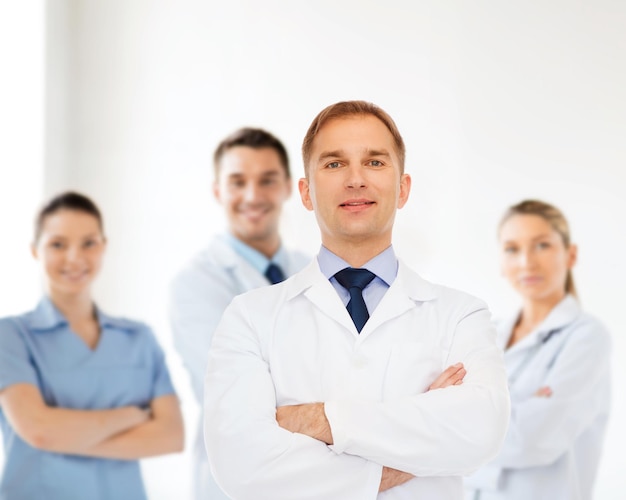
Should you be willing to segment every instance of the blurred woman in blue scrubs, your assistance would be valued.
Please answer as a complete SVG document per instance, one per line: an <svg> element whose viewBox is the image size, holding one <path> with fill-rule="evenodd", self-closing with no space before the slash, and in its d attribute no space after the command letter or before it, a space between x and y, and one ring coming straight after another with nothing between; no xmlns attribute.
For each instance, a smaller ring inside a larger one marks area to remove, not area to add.
<svg viewBox="0 0 626 500"><path fill-rule="evenodd" d="M485 500L591 500L610 406L610 337L603 325L594 317L582 311L576 295L572 274L577 255L577 247L571 243L567 220L557 208L541 201L527 200L512 207L505 213L499 228L502 273L522 299L521 309L510 318L498 325L499 340L504 352L510 388L512 413L508 433L500 453L493 461L466 480L467 498Z"/></svg>
<svg viewBox="0 0 626 500"><path fill-rule="evenodd" d="M91 200L77 193L68 192L55 197L42 208L36 221L32 252L41 265L46 292L34 311L17 316L0 319L0 424L4 440L6 461L0 482L0 500L49 500L134 500L146 498L138 462L140 458L181 451L183 447L183 427L179 404L166 367L163 354L152 332L145 324L107 315L93 303L91 286L100 269L106 245L100 212Z"/></svg>

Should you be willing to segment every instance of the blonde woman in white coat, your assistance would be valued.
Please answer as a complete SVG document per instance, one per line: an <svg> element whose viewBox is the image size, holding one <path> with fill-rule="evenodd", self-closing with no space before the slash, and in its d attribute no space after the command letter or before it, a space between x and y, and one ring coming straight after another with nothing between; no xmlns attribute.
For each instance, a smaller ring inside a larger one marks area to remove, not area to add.
<svg viewBox="0 0 626 500"><path fill-rule="evenodd" d="M485 500L586 500L591 499L610 405L610 338L605 328L597 319L582 311L576 295L572 274L577 255L577 247L571 243L567 220L557 208L541 201L527 200L512 207L505 213L499 228L502 273L522 298L522 308L514 316L498 325L499 341L505 353L511 398L512 412L509 430L500 454L489 464L466 479L467 498Z"/></svg>

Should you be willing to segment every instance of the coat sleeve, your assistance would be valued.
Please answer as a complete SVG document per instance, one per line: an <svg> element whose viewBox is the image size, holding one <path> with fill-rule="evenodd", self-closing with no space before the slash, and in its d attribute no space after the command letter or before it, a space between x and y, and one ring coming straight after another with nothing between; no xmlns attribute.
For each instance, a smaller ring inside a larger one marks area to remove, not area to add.
<svg viewBox="0 0 626 500"><path fill-rule="evenodd" d="M337 455L326 444L301 434L288 432L278 426L276 419L276 399L274 385L256 333L247 316L241 297L237 297L226 310L214 337L210 351L205 383L204 430L206 447L213 474L221 488L232 498L244 500L249 499L269 498L277 500L306 499L376 499L382 472L382 466L363 458L346 454Z"/></svg>
<svg viewBox="0 0 626 500"><path fill-rule="evenodd" d="M226 279L223 274L207 265L201 268L197 265L183 270L172 282L169 292L169 311L170 323L175 347L189 373L194 393L199 403L203 401L203 382L206 369L206 361L212 337L223 312L237 292L233 287L232 280Z"/></svg>
<svg viewBox="0 0 626 500"><path fill-rule="evenodd" d="M336 453L355 455L419 476L438 476L466 474L473 471L493 458L498 451L505 434L509 417L509 398L502 352L495 343L495 330L490 321L490 314L482 302L473 299L457 313L452 313L452 338L447 365L462 361L467 371L463 384L404 397L380 401L346 400L330 401L325 404L326 415L330 423L334 441L333 449ZM432 335L439 335L443 332L434 331ZM442 325L431 325L433 329Z"/></svg>
<svg viewBox="0 0 626 500"><path fill-rule="evenodd" d="M503 468L520 468L541 466L553 463L567 450L581 433L591 425L605 409L610 383L609 361L610 357L610 336L598 323L587 323L571 331L563 332L567 337L545 378L544 385L552 389L552 397L531 397L521 400L513 400L510 425L501 452L489 466Z"/></svg>

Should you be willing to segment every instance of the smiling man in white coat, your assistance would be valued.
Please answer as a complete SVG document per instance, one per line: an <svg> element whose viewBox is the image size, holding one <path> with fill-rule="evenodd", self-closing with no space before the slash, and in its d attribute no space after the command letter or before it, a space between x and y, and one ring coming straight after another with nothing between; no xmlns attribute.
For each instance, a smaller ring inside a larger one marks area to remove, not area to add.
<svg viewBox="0 0 626 500"><path fill-rule="evenodd" d="M181 270L172 283L170 292L170 316L175 345L189 373L194 393L201 406L203 397L203 381L206 369L206 358L213 333L226 307L235 296L249 290L277 282L303 268L311 260L299 252L289 251L282 246L279 231L279 221L283 204L291 194L291 178L287 152L281 141L265 130L256 128L240 128L221 141L214 152L214 195L223 207L227 217L228 231L213 238L212 242ZM200 419L193 455L192 491L195 500L215 500L228 498L213 481L207 461Z"/></svg>
<svg viewBox="0 0 626 500"><path fill-rule="evenodd" d="M391 242L395 214L408 200L412 180L404 171L405 145L391 117L377 106L360 100L331 104L314 119L303 142L305 177L298 182L303 205L315 213L323 241L319 254L305 269L279 285L246 293L234 299L222 317L211 346L205 384L205 440L211 468L224 491L234 499L338 499L462 499L461 475L471 472L495 456L504 438L509 416L509 398L503 361L485 303L466 294L427 282L397 260Z"/></svg>

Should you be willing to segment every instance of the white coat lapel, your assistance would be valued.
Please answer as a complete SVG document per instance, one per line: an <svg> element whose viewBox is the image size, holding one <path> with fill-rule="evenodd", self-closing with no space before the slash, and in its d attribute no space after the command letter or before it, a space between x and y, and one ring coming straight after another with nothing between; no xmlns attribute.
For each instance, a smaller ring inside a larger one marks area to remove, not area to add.
<svg viewBox="0 0 626 500"><path fill-rule="evenodd" d="M381 301L371 315L368 321L361 332L361 337L364 337L386 322L391 320L403 314L409 310L417 306L418 303L430 300L435 299L437 295L435 287L431 284L424 280L418 275L407 267L400 261L398 271L398 275L383 297Z"/></svg>
<svg viewBox="0 0 626 500"><path fill-rule="evenodd" d="M328 279L320 271L317 259L313 260L308 266L290 280L289 299L301 293L310 300L315 307L322 313L332 318L360 338L363 338L379 326L415 307L417 303L437 298L436 287L424 280L400 262L397 277L375 310L359 335L346 308Z"/></svg>
<svg viewBox="0 0 626 500"><path fill-rule="evenodd" d="M237 283L240 293L263 286L269 286L270 284L265 277L260 273L249 263L244 258L237 254L227 240L222 237L216 237L210 250L216 262L220 266L232 275L235 283Z"/></svg>
<svg viewBox="0 0 626 500"><path fill-rule="evenodd" d="M242 288L246 291L264 286L270 286L271 283L251 265L243 258L237 255L238 262L236 266L232 268L232 272L237 281L242 284Z"/></svg>
<svg viewBox="0 0 626 500"><path fill-rule="evenodd" d="M553 308L545 319L531 332L525 337L508 349L508 352L513 353L521 350L530 348L546 340L549 336L562 330L568 325L574 321L583 313L578 302L573 296L568 294ZM506 323L503 323L507 343L519 316L519 312Z"/></svg>
<svg viewBox="0 0 626 500"><path fill-rule="evenodd" d="M296 274L291 281L289 296L293 297L301 293L322 313L330 317L349 330L354 332L357 335L356 329L349 314L337 293L327 278L320 271L317 259L313 259L302 271Z"/></svg>

